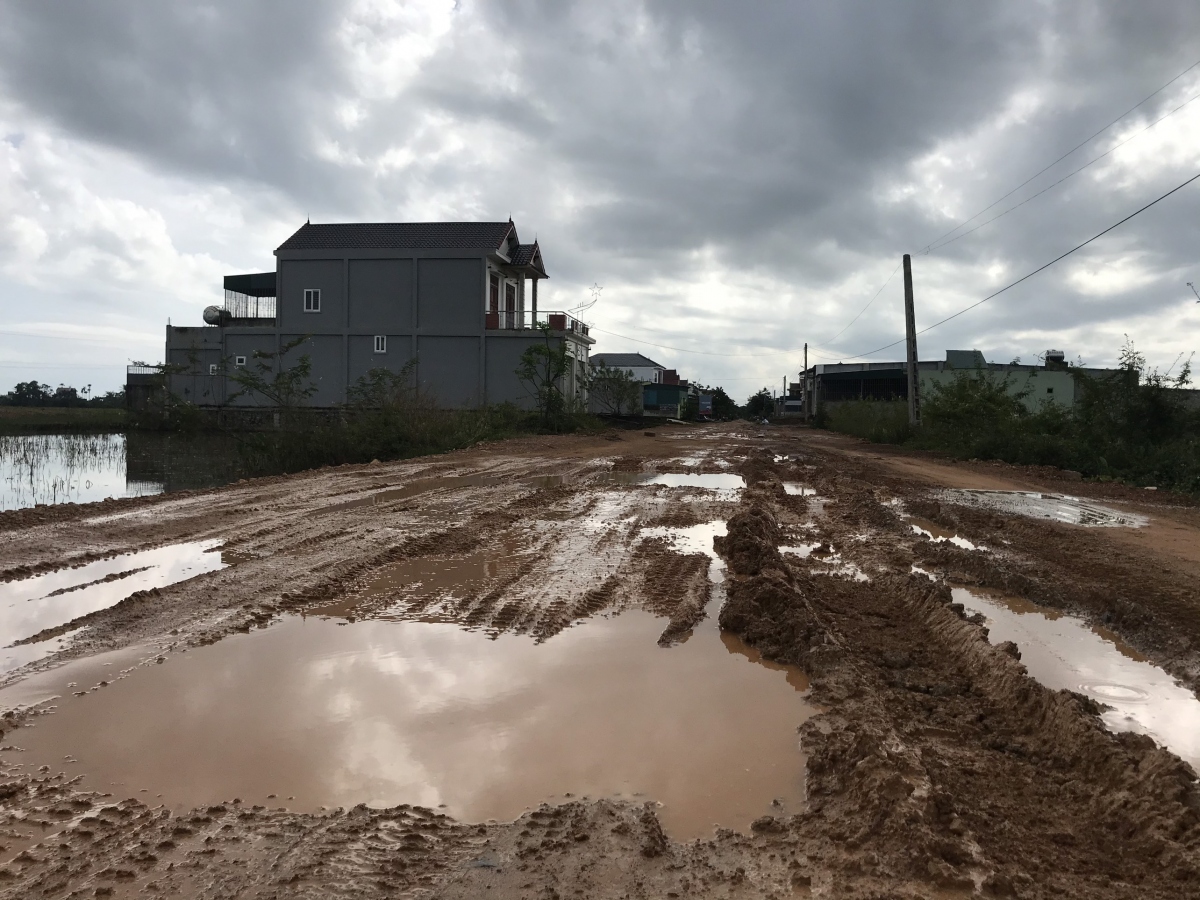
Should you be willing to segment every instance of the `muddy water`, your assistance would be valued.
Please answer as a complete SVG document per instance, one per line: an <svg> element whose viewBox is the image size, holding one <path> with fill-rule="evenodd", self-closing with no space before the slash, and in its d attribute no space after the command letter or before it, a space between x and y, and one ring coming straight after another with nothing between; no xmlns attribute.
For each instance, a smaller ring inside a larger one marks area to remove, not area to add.
<svg viewBox="0 0 1200 900"><path fill-rule="evenodd" d="M656 645L664 620L639 610L588 620L538 645L525 636L471 632L447 623L290 617L268 629L169 657L165 665L143 667L85 697L63 696L58 710L12 738L25 751L5 758L32 768L46 764L85 776L84 785L183 808L230 798L307 810L360 803L383 806L405 802L436 806L466 821L511 820L528 807L572 794L658 800L665 829L679 840L705 836L716 825L742 829L765 812L796 811L802 803L804 762L795 728L815 711L803 698L808 684L800 670L768 662L714 624L716 600L689 640L667 649ZM697 528L674 537L681 548L712 540ZM71 670L70 679L88 685L105 674ZM7 692L0 692L0 706L11 705Z"/></svg>
<svg viewBox="0 0 1200 900"><path fill-rule="evenodd" d="M1030 675L1049 687L1080 692L1112 708L1102 715L1107 726L1115 731L1132 731L1147 734L1200 770L1200 702L1192 692L1177 684L1169 674L1152 664L1107 629L1090 627L1080 620L1020 599L962 588L953 588L954 600L986 617L992 644L1010 640L1017 644Z"/></svg>
<svg viewBox="0 0 1200 900"><path fill-rule="evenodd" d="M692 487L718 491L736 491L745 487L745 482L742 476L729 473L713 473L709 474L697 473L676 474L672 473L657 474L643 482L649 485L662 485L672 487Z"/></svg>
<svg viewBox="0 0 1200 900"><path fill-rule="evenodd" d="M92 612L112 606L136 591L163 587L225 566L218 548L220 541L202 541L172 545L121 555L72 568L0 584L0 644L8 645ZM62 642L57 640L0 649L0 672L6 672L56 651Z"/></svg>
<svg viewBox="0 0 1200 900"><path fill-rule="evenodd" d="M943 501L967 506L982 507L1008 513L1046 519L1071 524L1095 527L1140 527L1148 523L1143 516L1123 512L1079 498L1066 495L1030 492L955 489L937 492L937 497Z"/></svg>
<svg viewBox="0 0 1200 900"><path fill-rule="evenodd" d="M915 533L924 535L936 543L949 542L964 549L973 550L981 549L978 545L931 521L916 517L909 517L908 522Z"/></svg>
<svg viewBox="0 0 1200 900"><path fill-rule="evenodd" d="M783 486L786 494L796 496L815 496L816 492L815 488L809 487L801 483L793 482L784 482Z"/></svg>

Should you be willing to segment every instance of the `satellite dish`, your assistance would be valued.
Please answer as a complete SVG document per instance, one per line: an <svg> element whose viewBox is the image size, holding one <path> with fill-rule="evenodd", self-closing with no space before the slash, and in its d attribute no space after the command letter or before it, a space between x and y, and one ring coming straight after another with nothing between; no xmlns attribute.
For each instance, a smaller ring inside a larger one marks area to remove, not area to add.
<svg viewBox="0 0 1200 900"><path fill-rule="evenodd" d="M221 324L223 311L219 306L211 305L204 309L203 316L203 320L206 324L215 326Z"/></svg>

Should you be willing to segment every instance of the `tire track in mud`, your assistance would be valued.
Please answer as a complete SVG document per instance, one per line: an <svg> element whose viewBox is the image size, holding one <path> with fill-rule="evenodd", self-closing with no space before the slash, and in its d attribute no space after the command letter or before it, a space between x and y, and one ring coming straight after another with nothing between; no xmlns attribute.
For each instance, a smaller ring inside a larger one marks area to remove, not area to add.
<svg viewBox="0 0 1200 900"><path fill-rule="evenodd" d="M466 597L462 606L412 605L405 615L434 611L474 627L550 636L581 617L636 604L672 617L663 638L704 608L707 560L637 536L645 526L683 527L728 517L728 535L717 545L728 569L721 623L773 660L802 664L810 677L812 700L826 710L799 729L808 762L808 808L793 816L763 816L746 836L728 832L686 846L665 839L651 805L576 800L530 812L513 823L473 827L412 806L307 816L230 803L180 816L125 802L127 813L64 827L58 851L40 847L21 860L13 839L0 875L0 897L53 896L111 886L115 895L139 893L153 881L164 895L196 896L390 897L419 891L431 896L822 896L846 898L969 896L1160 898L1189 896L1200 878L1200 803L1191 771L1145 737L1107 732L1087 698L1048 690L1029 677L1008 648L989 645L985 629L961 616L944 587L908 573L912 562L1052 593L1072 573L1034 552L1060 533L1038 525L1010 544L1012 526L959 516L957 528L993 551L983 555L916 536L900 512L940 513L916 505L924 493L908 482L776 433L745 430L735 445L748 486L736 507L687 502L678 492L572 486L434 499L420 510L359 511L342 536L283 559L270 540L305 541L319 532L297 512L273 536L238 548L266 554L172 591L176 610L143 623L147 634L192 615L214 638L280 613L358 596L373 573L396 561L468 553L508 536L530 552L530 559ZM0 829L55 821L78 797L65 776L8 770L0 784ZM806 558L778 550L788 544L826 544L870 578L859 582L817 551ZM802 481L818 489L814 499L784 493L781 481ZM236 588L250 605L232 607L207 594ZM438 524L435 514L458 503L453 525ZM636 472L646 458L630 451L620 463ZM777 462L757 444L792 456ZM658 456L679 453L659 438Z"/></svg>
<svg viewBox="0 0 1200 900"><path fill-rule="evenodd" d="M812 558L781 557L776 549L785 537L776 518L776 469L765 455L742 469L750 486L719 547L729 566L728 600L720 621L770 658L800 664L810 673L815 701L829 711L801 726L809 761L810 810L786 823L796 838L822 854L831 882L858 888L911 881L1000 895L1051 892L1091 896L1125 896L1134 882L1139 896L1172 896L1200 871L1200 795L1189 767L1145 737L1112 734L1103 727L1091 700L1042 687L1007 651L987 644L986 630L961 618L946 587L862 559L873 571L869 583L819 573ZM877 543L903 523L869 490L839 491L837 476L819 480L833 502L819 527L823 535L848 548L870 528Z"/></svg>

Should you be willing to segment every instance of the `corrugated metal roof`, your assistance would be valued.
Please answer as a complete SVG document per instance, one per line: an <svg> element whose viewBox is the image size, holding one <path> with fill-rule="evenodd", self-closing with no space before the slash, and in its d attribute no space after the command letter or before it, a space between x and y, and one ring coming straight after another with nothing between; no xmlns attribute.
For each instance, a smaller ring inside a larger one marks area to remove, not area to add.
<svg viewBox="0 0 1200 900"><path fill-rule="evenodd" d="M443 223L378 223L306 224L279 246L276 251L343 249L453 249L492 250L498 249L513 226L511 222L447 222Z"/></svg>
<svg viewBox="0 0 1200 900"><path fill-rule="evenodd" d="M642 368L647 367L666 368L639 353L594 353L589 356L594 367L602 364L610 368Z"/></svg>

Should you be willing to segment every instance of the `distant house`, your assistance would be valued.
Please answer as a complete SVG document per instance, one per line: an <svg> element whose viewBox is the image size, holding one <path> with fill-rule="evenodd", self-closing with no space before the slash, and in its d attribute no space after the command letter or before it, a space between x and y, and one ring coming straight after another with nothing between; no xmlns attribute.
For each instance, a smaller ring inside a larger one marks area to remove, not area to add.
<svg viewBox="0 0 1200 900"><path fill-rule="evenodd" d="M305 224L277 249L275 271L225 277L225 303L204 310L205 326L169 326L166 335L167 381L173 394L200 406L271 406L266 397L238 394L230 372L254 364L255 354L278 354L290 343L299 342L282 363L288 365L308 354L315 391L307 404L328 409L345 403L354 384L374 368L400 372L411 362L415 383L441 407L460 408L509 402L528 407L533 399L514 373L525 349L545 338L535 327L546 324L553 338L563 341L572 360L564 387L569 395L583 397L592 339L586 325L561 311L538 310L538 282L548 277L538 243L522 244L512 222Z"/></svg>
<svg viewBox="0 0 1200 900"><path fill-rule="evenodd" d="M604 366L611 369L623 369L636 381L653 384L662 383L664 374L668 371L665 367L639 353L596 353L591 355L590 360L593 368Z"/></svg>
<svg viewBox="0 0 1200 900"><path fill-rule="evenodd" d="M1114 370L1068 367L1063 351L1047 350L1043 364L989 363L979 350L947 350L945 361L921 361L917 363L920 397L929 397L932 386L949 384L958 372L977 372L999 383L1006 383L1009 393L1022 395L1024 405L1032 411L1047 403L1069 408L1078 400L1078 390L1075 375L1106 376ZM906 364L902 362L859 363L815 365L803 374L802 385L794 385L802 410L805 397L809 400L808 413L813 415L820 406L854 400L906 400L908 393ZM788 405L794 400L789 389Z"/></svg>

